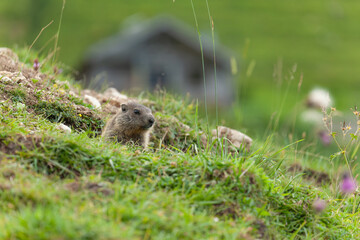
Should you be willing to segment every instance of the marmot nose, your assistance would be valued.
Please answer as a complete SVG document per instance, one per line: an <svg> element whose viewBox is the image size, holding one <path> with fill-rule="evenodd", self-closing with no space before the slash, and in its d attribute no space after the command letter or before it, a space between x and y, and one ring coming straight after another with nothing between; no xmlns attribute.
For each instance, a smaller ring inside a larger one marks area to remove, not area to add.
<svg viewBox="0 0 360 240"><path fill-rule="evenodd" d="M149 120L148 120L150 124L151 127L154 123L155 121L155 119L154 118L149 118Z"/></svg>

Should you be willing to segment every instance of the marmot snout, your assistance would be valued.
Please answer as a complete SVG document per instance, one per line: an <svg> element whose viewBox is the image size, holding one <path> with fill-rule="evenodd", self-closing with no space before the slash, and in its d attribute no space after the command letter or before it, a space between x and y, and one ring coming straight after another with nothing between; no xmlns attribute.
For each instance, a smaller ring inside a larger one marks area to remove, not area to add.
<svg viewBox="0 0 360 240"><path fill-rule="evenodd" d="M108 121L103 131L102 135L105 139L114 140L121 143L133 142L133 143L147 147L152 126L154 125L155 119L150 109L140 104L133 102L129 102L121 105L120 111L113 117Z"/></svg>

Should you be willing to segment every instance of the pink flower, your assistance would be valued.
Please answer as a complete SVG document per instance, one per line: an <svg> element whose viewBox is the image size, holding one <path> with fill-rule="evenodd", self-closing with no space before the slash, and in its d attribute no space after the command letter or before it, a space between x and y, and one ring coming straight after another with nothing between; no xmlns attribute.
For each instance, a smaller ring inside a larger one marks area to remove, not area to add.
<svg viewBox="0 0 360 240"><path fill-rule="evenodd" d="M315 212L320 213L325 209L327 205L325 200L319 199L319 198L317 199L313 202L312 207L313 208Z"/></svg>
<svg viewBox="0 0 360 240"><path fill-rule="evenodd" d="M33 67L36 72L40 67L40 65L38 60L37 57L34 61Z"/></svg>
<svg viewBox="0 0 360 240"><path fill-rule="evenodd" d="M321 141L324 146L329 146L331 142L331 137L326 131L322 131L318 133L319 136Z"/></svg>
<svg viewBox="0 0 360 240"><path fill-rule="evenodd" d="M346 194L350 194L354 192L356 190L357 186L357 184L355 180L348 174L344 174L340 187L342 192Z"/></svg>

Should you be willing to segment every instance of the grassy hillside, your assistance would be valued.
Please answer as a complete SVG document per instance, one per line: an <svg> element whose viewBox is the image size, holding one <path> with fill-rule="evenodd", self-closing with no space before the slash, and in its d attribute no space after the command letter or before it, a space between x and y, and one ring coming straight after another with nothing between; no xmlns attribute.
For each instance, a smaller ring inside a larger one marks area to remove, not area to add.
<svg viewBox="0 0 360 240"><path fill-rule="evenodd" d="M285 78L273 77L274 66L277 65L277 73L285 77L293 65L297 63L297 70L293 84L283 109L284 116L290 115L294 107L304 99L309 89L318 85L328 88L336 100L334 106L343 111L358 104L357 91L360 87L359 75L360 53L359 41L360 33L358 28L360 5L358 1L322 0L317 1L307 0L297 3L293 1L283 0L268 1L264 0L246 1L242 0L216 1L209 0L210 8L215 24L217 40L232 49L240 64L240 74L234 77L238 84L239 98L234 107L227 112L229 116L226 121L234 127L245 127L255 132L257 128L261 134L273 113L278 110L279 104L273 96L281 95L286 84L279 89L279 81L284 83ZM194 27L194 36L196 32L190 1L154 0L147 2L139 0L126 1L110 0L105 2L95 1L67 1L64 13L59 43L60 49L59 59L75 69L79 66L84 53L91 44L118 31L122 26L124 20L135 14L148 18L164 12L173 15ZM40 50L52 39L58 28L62 1L53 1L39 0L35 1L17 0L17 5L10 0L3 0L0 4L0 44L10 46L17 45L30 45L42 27L54 20L53 24L45 30L34 47ZM205 33L210 33L207 11L205 1L194 1L200 28ZM297 95L297 85L303 73L303 83L300 91ZM46 45L53 47L53 41Z"/></svg>
<svg viewBox="0 0 360 240"><path fill-rule="evenodd" d="M17 54L26 64L19 74L17 65L1 65L0 92L0 239L259 239L356 239L360 238L358 204L360 200L356 191L347 195L341 192L341 179L339 169L346 169L345 162L323 162L323 157L300 151L303 145L295 141L287 146L279 146L274 141L277 133L271 133L265 142L256 139L250 151L229 151L227 145L217 141L205 147L199 140L199 132L207 128L207 123L197 116L197 107L190 101L161 92L153 95L145 93L137 98L153 110L157 122L149 150L144 151L141 147L105 142L98 134L109 115L84 102L79 94L81 90L70 77L54 70L59 68L58 64L53 65L43 57L35 53L28 54L27 49L18 49ZM65 123L72 128L72 133L65 133L58 128L59 121ZM32 60L39 56L40 74L34 68ZM184 123L190 128L185 130Z"/></svg>

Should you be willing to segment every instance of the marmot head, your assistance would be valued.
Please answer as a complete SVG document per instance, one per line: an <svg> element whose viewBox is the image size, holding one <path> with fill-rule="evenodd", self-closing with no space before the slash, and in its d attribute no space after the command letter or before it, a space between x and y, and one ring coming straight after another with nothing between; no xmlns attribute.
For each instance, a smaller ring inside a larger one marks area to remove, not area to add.
<svg viewBox="0 0 360 240"><path fill-rule="evenodd" d="M152 111L148 108L142 105L135 102L127 102L129 103L125 103L121 104L120 116L119 120L122 124L126 124L127 126L133 130L145 130L150 129L153 125L155 121L153 114L152 116Z"/></svg>

